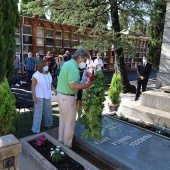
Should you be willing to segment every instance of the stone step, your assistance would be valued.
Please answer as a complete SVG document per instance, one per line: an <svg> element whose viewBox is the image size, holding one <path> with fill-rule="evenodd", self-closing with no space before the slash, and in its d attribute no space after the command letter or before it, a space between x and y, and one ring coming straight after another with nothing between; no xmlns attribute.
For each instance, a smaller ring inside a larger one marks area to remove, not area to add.
<svg viewBox="0 0 170 170"><path fill-rule="evenodd" d="M161 91L170 93L170 86L165 86L163 87L160 88Z"/></svg>
<svg viewBox="0 0 170 170"><path fill-rule="evenodd" d="M157 109L162 110L168 112L170 112L170 95L169 93L165 93L160 91L156 91L152 90L154 91L150 91L144 92L142 94L141 105L146 106L148 107Z"/></svg>
<svg viewBox="0 0 170 170"><path fill-rule="evenodd" d="M128 98L123 98L122 101L122 103L119 108L117 114L118 112L118 115L122 114L126 116L126 115L129 116L140 119L140 120L155 124L160 126L164 126L165 127L170 128L170 113L165 111L157 110L159 109L152 108L145 106L141 105L141 101L133 101Z"/></svg>

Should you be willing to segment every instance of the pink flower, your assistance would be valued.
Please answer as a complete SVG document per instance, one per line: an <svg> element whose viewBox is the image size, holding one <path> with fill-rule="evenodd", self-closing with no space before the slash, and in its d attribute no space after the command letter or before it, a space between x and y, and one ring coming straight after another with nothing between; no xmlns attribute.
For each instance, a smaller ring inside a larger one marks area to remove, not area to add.
<svg viewBox="0 0 170 170"><path fill-rule="evenodd" d="M39 141L37 142L37 146L41 146L43 144L41 143L43 142Z"/></svg>
<svg viewBox="0 0 170 170"><path fill-rule="evenodd" d="M44 138L43 141L46 141L48 139Z"/></svg>
<svg viewBox="0 0 170 170"><path fill-rule="evenodd" d="M40 136L39 138L41 141L44 140L44 136Z"/></svg>

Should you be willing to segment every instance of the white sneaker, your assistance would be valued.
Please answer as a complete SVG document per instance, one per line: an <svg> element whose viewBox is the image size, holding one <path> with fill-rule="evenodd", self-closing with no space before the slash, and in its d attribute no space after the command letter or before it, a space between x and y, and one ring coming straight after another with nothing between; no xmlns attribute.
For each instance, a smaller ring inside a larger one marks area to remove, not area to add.
<svg viewBox="0 0 170 170"><path fill-rule="evenodd" d="M15 83L15 86L19 87L21 86L17 83L16 85Z"/></svg>

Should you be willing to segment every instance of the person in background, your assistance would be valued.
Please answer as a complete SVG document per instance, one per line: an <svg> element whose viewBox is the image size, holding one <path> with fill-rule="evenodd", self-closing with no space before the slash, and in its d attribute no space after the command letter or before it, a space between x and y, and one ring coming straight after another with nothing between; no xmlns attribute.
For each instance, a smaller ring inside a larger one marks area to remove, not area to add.
<svg viewBox="0 0 170 170"><path fill-rule="evenodd" d="M82 114L83 108L82 96L84 91L86 90L84 89L80 89L79 91L78 89L76 103L76 108L78 115L78 119L80 119ZM86 73L89 72L88 69L79 69L80 73L80 84L86 84L87 83L89 79L86 77Z"/></svg>
<svg viewBox="0 0 170 170"><path fill-rule="evenodd" d="M89 59L88 58L86 62L88 71L91 73L93 73L94 68L93 67L93 60L91 59L91 55Z"/></svg>
<svg viewBox="0 0 170 170"><path fill-rule="evenodd" d="M146 56L144 56L143 59L142 64L140 64L138 65L137 74L138 75L137 86L136 95L134 100L137 101L141 93L141 85L142 87L142 92L146 91L147 83L148 83L149 75L151 74L152 66L148 61L148 57Z"/></svg>
<svg viewBox="0 0 170 170"><path fill-rule="evenodd" d="M56 96L57 93L52 83L52 77L50 73L48 72L49 66L49 62L45 60L41 60L39 63L38 67L38 71L36 71L33 75L32 80L32 84L31 88L33 96L34 102L34 113L32 129L31 129L33 133L40 133L41 122L42 118L42 112L44 112L44 126L49 129L52 128L53 124L52 110L51 101L52 94L51 90L53 90Z"/></svg>
<svg viewBox="0 0 170 170"><path fill-rule="evenodd" d="M54 72L54 85L58 84L57 83L57 81L60 71L60 70L63 64L62 57L62 55L59 55L59 56L55 58Z"/></svg>
<svg viewBox="0 0 170 170"><path fill-rule="evenodd" d="M64 55L63 55L65 63L66 62L68 61L71 60L70 51L66 51Z"/></svg>
<svg viewBox="0 0 170 170"><path fill-rule="evenodd" d="M102 70L103 64L103 62L101 58L100 57L99 53L97 53L97 57L94 61L93 65L94 67L94 71L98 71Z"/></svg>
<svg viewBox="0 0 170 170"><path fill-rule="evenodd" d="M18 83L18 72L20 68L20 60L18 56L16 55L14 55L14 61L15 75L13 84L18 87L20 86Z"/></svg>
<svg viewBox="0 0 170 170"><path fill-rule="evenodd" d="M39 53L36 53L36 70L38 70L38 66L40 61L41 60L40 55Z"/></svg>
<svg viewBox="0 0 170 170"><path fill-rule="evenodd" d="M89 58L89 54L83 49L77 49L72 56L72 59L66 62L65 62L60 71L60 72L57 85L57 94L59 109L59 138L58 140L64 144L66 146L70 148L72 147L72 142L73 136L76 117L76 95L78 90L83 89L89 88L93 79L93 75L90 73L88 76L89 80L87 84L79 84L80 78L79 72L79 68L81 69L85 68L86 64L86 59Z"/></svg>
<svg viewBox="0 0 170 170"><path fill-rule="evenodd" d="M62 55L59 55L59 59L60 67L61 70L61 66L62 67L64 63L64 59Z"/></svg>
<svg viewBox="0 0 170 170"><path fill-rule="evenodd" d="M26 71L26 80L27 84L31 83L31 79L33 74L34 74L34 71L36 71L36 61L34 57L33 57L31 52L29 52L28 55L29 56L25 58L24 63Z"/></svg>
<svg viewBox="0 0 170 170"><path fill-rule="evenodd" d="M47 60L49 63L49 71L51 74L52 76L53 74L52 73L54 68L55 61L50 50L49 52L48 50L47 54L43 59L43 60Z"/></svg>

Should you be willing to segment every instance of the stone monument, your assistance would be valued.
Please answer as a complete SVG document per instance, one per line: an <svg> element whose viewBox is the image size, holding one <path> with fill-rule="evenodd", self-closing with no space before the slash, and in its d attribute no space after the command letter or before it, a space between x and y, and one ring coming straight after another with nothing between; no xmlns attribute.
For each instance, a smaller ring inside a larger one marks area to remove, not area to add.
<svg viewBox="0 0 170 170"><path fill-rule="evenodd" d="M160 61L159 70L157 74L156 88L159 88L163 86L170 86L170 33L169 29L170 25L170 0L167 0L166 12L165 19L164 30L162 44L161 50L161 54Z"/></svg>

